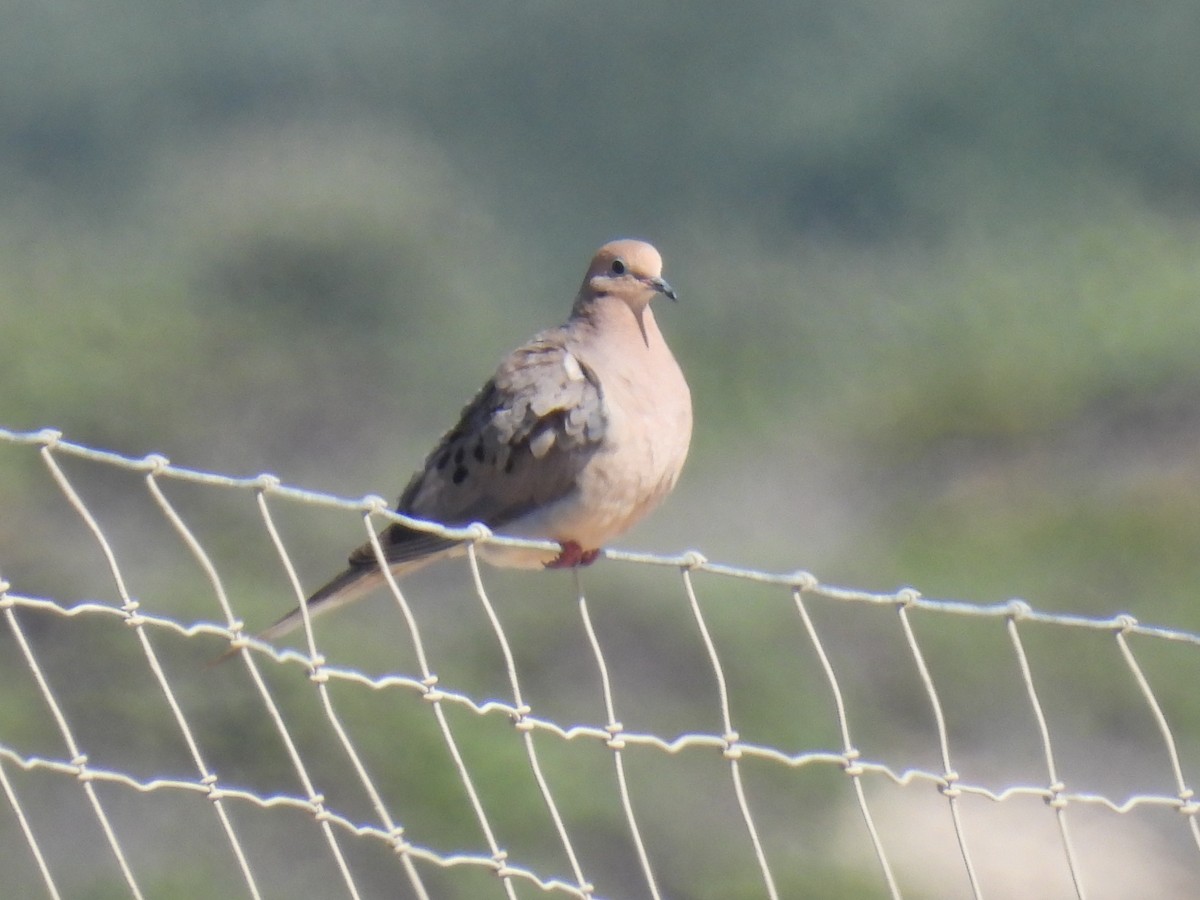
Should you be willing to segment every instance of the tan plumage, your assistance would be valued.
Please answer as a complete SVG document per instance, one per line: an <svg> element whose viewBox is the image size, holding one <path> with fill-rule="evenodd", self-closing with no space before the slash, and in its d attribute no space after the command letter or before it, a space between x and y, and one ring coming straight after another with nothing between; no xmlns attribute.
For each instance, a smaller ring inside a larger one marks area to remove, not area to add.
<svg viewBox="0 0 1200 900"><path fill-rule="evenodd" d="M675 485L687 454L692 424L690 392L648 306L656 294L676 295L662 277L662 260L655 248L641 241L621 240L604 245L593 258L565 325L542 332L510 354L463 412L457 425L445 434L398 499L397 512L457 527L480 521L503 535L554 540L563 547L561 554L479 545L480 554L498 565L523 567L587 565L602 546L651 511ZM359 597L384 581L370 542L351 553L347 569L307 599L310 615L334 608ZM461 544L394 523L381 532L380 541L391 570L400 575L437 558L464 551ZM261 633L267 639L278 637L300 623L298 609Z"/></svg>

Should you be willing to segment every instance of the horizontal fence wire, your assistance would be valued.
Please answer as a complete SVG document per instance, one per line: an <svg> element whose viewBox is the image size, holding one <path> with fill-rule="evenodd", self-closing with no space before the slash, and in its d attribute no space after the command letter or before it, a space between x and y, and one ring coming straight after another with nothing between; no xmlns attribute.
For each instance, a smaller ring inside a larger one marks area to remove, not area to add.
<svg viewBox="0 0 1200 900"><path fill-rule="evenodd" d="M666 734L623 724L625 707L641 712L624 676L632 664L610 621L598 621L595 593L610 570L573 574L576 623L585 637L577 663L596 679L596 701L571 719L538 711L557 707L536 684L537 657L526 644L527 620L511 624L512 605L493 600L492 571L480 565L474 548L484 544L549 546L494 534L482 525L451 529L398 515L381 496L350 499L289 486L273 475L240 478L177 467L160 455L134 458L69 442L56 431L0 432L0 443L32 456L102 559L103 582L76 599L39 595L12 578L0 545L0 609L14 644L5 671L10 684L21 669L36 730L0 720L0 788L11 814L10 840L24 843L25 869L48 897L72 896L80 876L64 863L46 798L68 783L76 785L116 896L161 896L162 874L130 808L137 796L206 800L210 839L193 853L216 859L231 890L253 898L278 895L275 879L288 879L289 849L268 847L260 815L300 818L310 839L295 866L325 869L324 889L344 897L537 896L790 896L802 883L807 832L792 832L764 778L789 790L802 773L828 773L846 784L845 798L861 823L859 847L870 861L872 891L902 897L908 870L888 812L889 790L937 792L964 895L1004 894L981 864L977 803L1043 802L1060 841L1060 883L1077 896L1106 895L1102 877L1091 873L1075 832L1079 814L1174 813L1189 849L1192 879L1200 868L1200 811L1185 770L1194 755L1142 662L1148 649L1170 645L1200 655L1200 635L1119 616L1100 618L1040 611L1021 599L988 605L928 598L911 589L882 594L827 585L806 571L768 572L711 562L697 552L666 556L607 550L603 556L648 579L657 571L676 579L702 673L690 687L714 728ZM249 633L241 614L247 602L223 551L170 495L172 484L228 492L252 500L260 569L282 570L287 598L302 605L306 594L279 507L320 508L354 515L379 559L378 528L394 521L466 543L469 583L502 673L488 695L442 682L435 648L446 628L389 573L386 588L405 635L405 666L376 672L327 656L306 610L301 649L262 641ZM1055 727L1027 641L1033 627L1110 641L1153 730L1168 790L1117 794L1064 774ZM1041 768L1005 785L971 777L972 754L961 754L942 676L915 616L995 625L1038 747ZM789 607L800 637L789 655L810 657L820 682L802 686L824 706L824 733L837 735L833 746L801 747L743 737L738 724L763 714L746 708L745 662L729 650L730 619L704 597L726 582L760 589ZM149 775L120 756L139 753L137 735L105 736L104 764L94 763L86 737L96 709L123 704L117 687L75 683L58 647L45 642L54 622L86 625L98 633L106 621L131 631L151 689L166 710L156 730L183 747L172 775ZM928 717L934 766L869 757L860 747L863 718L856 717L845 641L829 634L831 617L858 608L890 616L916 686L911 704ZM189 618L131 590L130 573L145 562L123 558L124 532L80 484L89 478L68 462L136 476L162 530L183 549L222 616ZM214 678L228 689L230 675L177 664L180 646L232 651L246 676L232 705L249 710L259 739L281 748L268 788L255 782L252 745L239 761L236 740L194 709ZM463 799L450 825L426 823L431 802L406 804L404 759L417 731L425 754L447 760L438 789ZM726 807L716 859L677 860L708 808ZM369 716L372 735L364 739L361 708L372 695L426 711L414 719ZM720 762L680 788L675 775L646 776L685 759ZM584 746L602 750L609 762L571 780ZM17 534L37 511L8 511L9 531ZM494 722L516 734L515 742L480 728ZM679 812L663 835L663 817L678 798ZM513 855L511 835L518 835L529 859ZM827 800L793 810L799 820ZM297 696L312 700L298 721Z"/></svg>

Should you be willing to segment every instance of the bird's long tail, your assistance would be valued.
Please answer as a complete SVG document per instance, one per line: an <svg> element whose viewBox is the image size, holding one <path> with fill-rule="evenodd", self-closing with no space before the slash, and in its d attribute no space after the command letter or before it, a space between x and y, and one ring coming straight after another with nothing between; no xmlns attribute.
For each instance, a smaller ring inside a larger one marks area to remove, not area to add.
<svg viewBox="0 0 1200 900"><path fill-rule="evenodd" d="M360 565L349 567L313 593L305 602L310 618L353 602L383 585L386 580L382 571L376 565ZM298 607L258 633L256 637L264 641L273 641L298 627L303 621L302 607ZM460 548L451 545L441 552L414 559L408 559L390 566L395 576L409 573ZM237 650L231 648L208 665L216 665L235 655Z"/></svg>
<svg viewBox="0 0 1200 900"><path fill-rule="evenodd" d="M312 594L306 601L308 613L311 617L336 609L362 597L384 583L386 578L377 566L354 566L346 569ZM300 625L303 620L302 607L297 607L260 632L257 637L265 641L272 641L288 633ZM405 569L411 569L411 563Z"/></svg>

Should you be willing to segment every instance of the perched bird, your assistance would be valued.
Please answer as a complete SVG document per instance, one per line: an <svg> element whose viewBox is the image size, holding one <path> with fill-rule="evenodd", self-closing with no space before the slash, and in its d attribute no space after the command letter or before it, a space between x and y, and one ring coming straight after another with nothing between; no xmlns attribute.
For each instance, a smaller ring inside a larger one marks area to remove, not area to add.
<svg viewBox="0 0 1200 900"><path fill-rule="evenodd" d="M458 424L445 434L400 496L396 511L411 517L457 527L479 522L504 535L557 541L559 553L479 544L480 556L499 566L560 568L591 564L606 543L649 513L674 488L688 451L692 425L690 390L656 323L649 304L660 293L675 301L677 295L662 277L662 258L650 243L620 239L602 246L591 261L566 324L541 332L511 353L462 412ZM391 572L402 575L432 560L465 551L463 543L393 523L378 535ZM350 553L348 568L307 598L310 616L349 603L385 581L370 542ZM302 620L299 608L260 633L267 641L288 632Z"/></svg>

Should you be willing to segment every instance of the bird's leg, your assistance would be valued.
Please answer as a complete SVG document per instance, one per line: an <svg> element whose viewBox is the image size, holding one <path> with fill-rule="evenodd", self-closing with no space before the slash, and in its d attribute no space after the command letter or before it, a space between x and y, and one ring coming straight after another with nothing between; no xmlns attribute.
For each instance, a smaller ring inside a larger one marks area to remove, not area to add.
<svg viewBox="0 0 1200 900"><path fill-rule="evenodd" d="M579 565L584 552L580 544L574 541L565 541L561 543L561 552L556 558L545 564L546 569L572 568Z"/></svg>
<svg viewBox="0 0 1200 900"><path fill-rule="evenodd" d="M584 550L577 541L561 541L561 552L556 558L545 564L545 568L550 569L573 568L579 566L589 566L599 557L600 549Z"/></svg>

